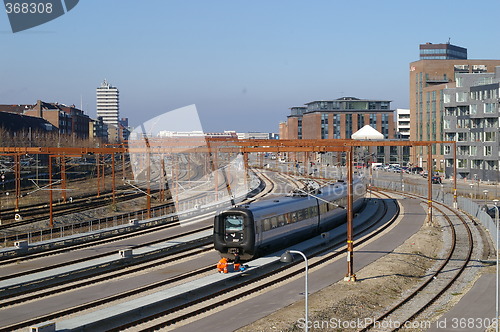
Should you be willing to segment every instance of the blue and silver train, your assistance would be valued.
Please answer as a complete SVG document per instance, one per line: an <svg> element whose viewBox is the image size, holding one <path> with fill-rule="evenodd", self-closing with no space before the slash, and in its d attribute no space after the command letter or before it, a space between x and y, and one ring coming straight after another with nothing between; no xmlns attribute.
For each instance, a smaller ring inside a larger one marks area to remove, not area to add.
<svg viewBox="0 0 500 332"><path fill-rule="evenodd" d="M248 205L238 206L219 212L214 218L214 247L223 257L232 258L236 252L240 254L241 259L248 260L312 237L340 225L346 221L347 191L347 182L338 182L321 188L310 194L301 193L252 203ZM363 206L366 188L363 178L356 178L353 182L353 208L356 212Z"/></svg>

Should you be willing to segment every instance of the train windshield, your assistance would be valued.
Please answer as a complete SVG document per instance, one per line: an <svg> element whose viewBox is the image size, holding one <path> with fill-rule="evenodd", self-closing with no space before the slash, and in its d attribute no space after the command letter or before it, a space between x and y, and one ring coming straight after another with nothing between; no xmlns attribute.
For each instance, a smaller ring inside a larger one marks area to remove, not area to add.
<svg viewBox="0 0 500 332"><path fill-rule="evenodd" d="M224 221L226 231L230 231L234 232L243 230L243 216L235 215L226 215L224 219L225 223Z"/></svg>

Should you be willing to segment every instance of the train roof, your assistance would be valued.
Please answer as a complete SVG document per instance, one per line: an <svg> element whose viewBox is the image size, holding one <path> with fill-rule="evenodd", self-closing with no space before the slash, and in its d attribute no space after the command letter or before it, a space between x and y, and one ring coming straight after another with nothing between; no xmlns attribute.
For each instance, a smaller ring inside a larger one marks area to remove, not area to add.
<svg viewBox="0 0 500 332"><path fill-rule="evenodd" d="M278 209L296 210L316 204L316 197L324 200L331 201L337 199L346 194L347 190L347 182L337 182L327 186L321 187L319 192L315 191L308 195L304 193L293 195L285 195L263 200L249 204L244 204L237 207L250 209L254 215L259 215L276 214ZM355 185L361 181L358 177L354 182ZM291 205L293 205L293 209L287 208Z"/></svg>

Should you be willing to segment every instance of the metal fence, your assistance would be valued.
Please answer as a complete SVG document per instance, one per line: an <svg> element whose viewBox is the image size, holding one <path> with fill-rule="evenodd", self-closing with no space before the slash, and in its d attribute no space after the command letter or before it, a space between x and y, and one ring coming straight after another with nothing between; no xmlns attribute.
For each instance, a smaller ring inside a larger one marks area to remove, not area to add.
<svg viewBox="0 0 500 332"><path fill-rule="evenodd" d="M480 205L468 198L459 196L457 199L458 208L470 215L478 219L480 223L484 226L489 233L493 243L496 248L496 229L497 227L494 220L488 215ZM372 184L377 187L412 193L426 197L428 196L428 189L426 184L422 185L414 185L405 183L398 181L387 181L376 179L372 180ZM432 199L437 202L441 202L449 206L453 206L453 194L449 193L453 189L443 185L433 185L432 190Z"/></svg>

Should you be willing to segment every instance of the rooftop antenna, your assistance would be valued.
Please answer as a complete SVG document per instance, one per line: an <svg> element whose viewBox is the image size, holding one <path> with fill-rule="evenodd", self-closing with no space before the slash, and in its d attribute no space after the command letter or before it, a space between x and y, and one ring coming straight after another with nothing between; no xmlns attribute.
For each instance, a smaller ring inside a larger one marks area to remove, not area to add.
<svg viewBox="0 0 500 332"><path fill-rule="evenodd" d="M447 43L448 44L450 44L451 38L450 36Z"/></svg>

